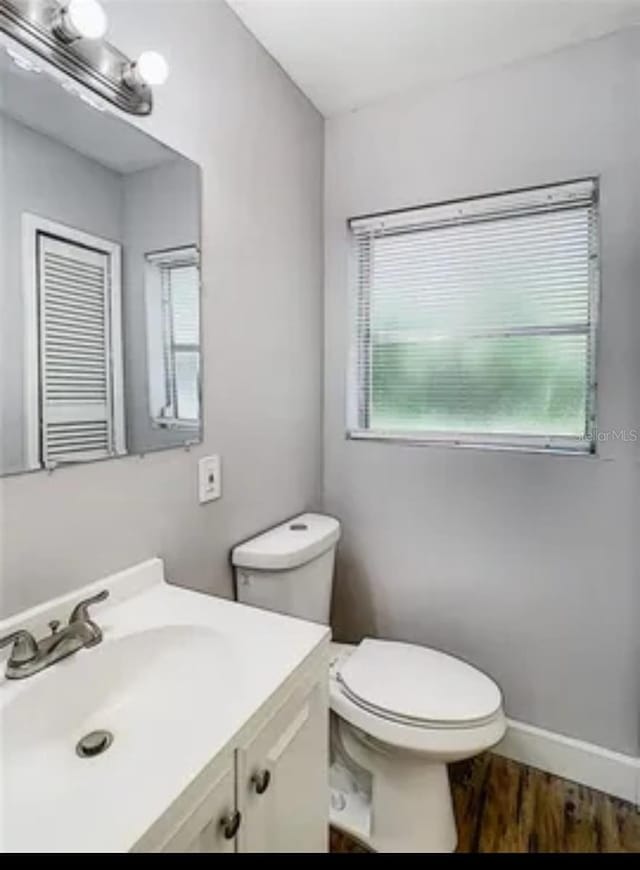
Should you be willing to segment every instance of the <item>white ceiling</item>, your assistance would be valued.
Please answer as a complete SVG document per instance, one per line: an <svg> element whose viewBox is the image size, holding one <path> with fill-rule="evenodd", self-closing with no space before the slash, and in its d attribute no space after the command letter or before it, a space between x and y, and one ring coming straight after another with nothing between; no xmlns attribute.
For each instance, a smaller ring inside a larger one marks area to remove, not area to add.
<svg viewBox="0 0 640 870"><path fill-rule="evenodd" d="M325 117L358 108L391 95L455 79L598 36L640 22L640 0L226 0L239 17Z"/></svg>

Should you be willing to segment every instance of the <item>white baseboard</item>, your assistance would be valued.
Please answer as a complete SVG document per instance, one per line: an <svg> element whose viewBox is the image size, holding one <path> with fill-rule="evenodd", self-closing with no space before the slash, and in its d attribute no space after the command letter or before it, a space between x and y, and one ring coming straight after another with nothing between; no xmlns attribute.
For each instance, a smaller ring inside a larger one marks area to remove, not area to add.
<svg viewBox="0 0 640 870"><path fill-rule="evenodd" d="M640 758L631 756L510 719L505 737L493 750L500 755L621 798L640 806Z"/></svg>

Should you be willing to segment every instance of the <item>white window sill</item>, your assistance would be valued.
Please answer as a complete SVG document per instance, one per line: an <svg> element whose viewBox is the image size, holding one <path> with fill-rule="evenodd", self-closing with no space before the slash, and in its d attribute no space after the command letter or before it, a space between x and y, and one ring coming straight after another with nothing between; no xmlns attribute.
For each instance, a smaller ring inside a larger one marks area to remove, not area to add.
<svg viewBox="0 0 640 870"><path fill-rule="evenodd" d="M157 429L169 430L176 429L186 429L194 431L198 431L201 425L200 421L187 420L154 418L152 421L152 428Z"/></svg>
<svg viewBox="0 0 640 870"><path fill-rule="evenodd" d="M480 450L493 452L526 453L597 458L597 454L591 442L585 441L583 446L573 441L559 439L552 441L541 438L523 439L518 442L511 440L483 440L483 436L460 436L460 438L450 435L407 433L408 434L363 430L348 430L345 436L347 440L372 442L417 447L433 447Z"/></svg>

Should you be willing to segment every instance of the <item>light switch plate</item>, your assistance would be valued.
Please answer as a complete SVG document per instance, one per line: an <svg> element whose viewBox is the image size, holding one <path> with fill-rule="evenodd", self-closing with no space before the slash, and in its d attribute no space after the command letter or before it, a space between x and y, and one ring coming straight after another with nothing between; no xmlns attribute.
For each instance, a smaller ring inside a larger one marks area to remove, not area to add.
<svg viewBox="0 0 640 870"><path fill-rule="evenodd" d="M200 459L198 465L198 479L199 501L202 504L219 499L222 494L221 464L219 455L211 455Z"/></svg>

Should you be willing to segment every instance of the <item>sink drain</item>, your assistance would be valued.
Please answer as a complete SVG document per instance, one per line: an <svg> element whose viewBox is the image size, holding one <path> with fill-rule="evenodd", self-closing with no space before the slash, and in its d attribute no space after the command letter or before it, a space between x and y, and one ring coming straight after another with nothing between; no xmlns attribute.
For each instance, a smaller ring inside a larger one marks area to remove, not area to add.
<svg viewBox="0 0 640 870"><path fill-rule="evenodd" d="M82 737L76 745L76 752L79 757L84 758L89 758L97 756L101 754L109 748L113 741L113 734L107 730L97 730L89 733Z"/></svg>

